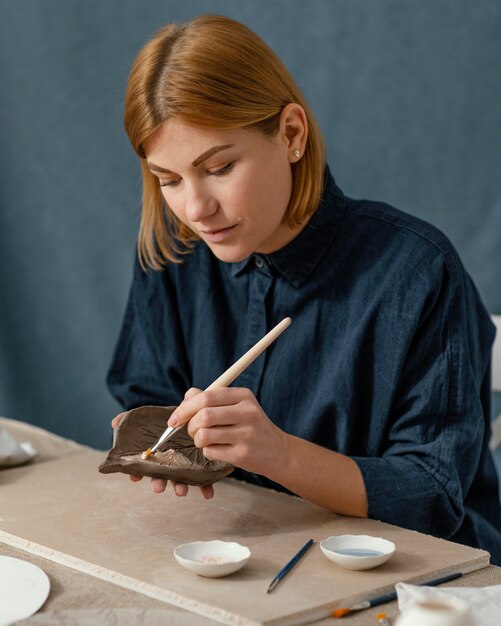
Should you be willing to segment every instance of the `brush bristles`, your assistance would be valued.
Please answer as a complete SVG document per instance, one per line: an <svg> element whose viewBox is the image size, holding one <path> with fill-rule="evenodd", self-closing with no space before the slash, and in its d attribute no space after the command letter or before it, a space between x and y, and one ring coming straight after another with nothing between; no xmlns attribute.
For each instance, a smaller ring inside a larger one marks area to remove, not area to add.
<svg viewBox="0 0 501 626"><path fill-rule="evenodd" d="M341 618L345 616L349 613L350 613L350 609L348 608L339 608L341 609L336 609L332 611L331 615L335 618Z"/></svg>
<svg viewBox="0 0 501 626"><path fill-rule="evenodd" d="M152 454L152 450L149 448L144 452L142 453L141 458L144 460L148 458Z"/></svg>

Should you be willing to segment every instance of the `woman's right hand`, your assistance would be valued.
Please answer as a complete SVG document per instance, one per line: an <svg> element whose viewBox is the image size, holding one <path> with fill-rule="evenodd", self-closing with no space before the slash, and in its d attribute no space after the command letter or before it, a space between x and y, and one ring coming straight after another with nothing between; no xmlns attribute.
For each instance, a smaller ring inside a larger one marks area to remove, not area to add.
<svg viewBox="0 0 501 626"><path fill-rule="evenodd" d="M166 479L156 478L151 478L151 488L154 493L163 493L167 486L168 482ZM188 493L189 489L188 485L171 481L175 494L180 497L185 497ZM206 499L211 499L214 495L214 490L213 485L209 485L200 487L201 494ZM112 428L116 429L126 414L126 412L121 412L112 419L111 424ZM133 482L138 482L142 480L142 476L138 475L129 475L130 480Z"/></svg>

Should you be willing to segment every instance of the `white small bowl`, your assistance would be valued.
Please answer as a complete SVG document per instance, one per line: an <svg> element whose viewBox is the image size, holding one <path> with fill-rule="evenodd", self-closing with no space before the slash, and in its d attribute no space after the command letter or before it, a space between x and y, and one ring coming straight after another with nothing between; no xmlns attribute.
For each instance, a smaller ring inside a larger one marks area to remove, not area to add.
<svg viewBox="0 0 501 626"><path fill-rule="evenodd" d="M352 570L366 570L377 566L385 562L392 556L395 551L395 544L385 539L366 535L341 535L329 537L320 542L320 548L323 554L330 560L344 568Z"/></svg>
<svg viewBox="0 0 501 626"><path fill-rule="evenodd" d="M213 541L197 541L177 546L174 551L174 555L179 564L189 571L201 576L213 578L226 576L235 572L244 567L249 560L251 555L250 549L235 542L230 542L215 540Z"/></svg>

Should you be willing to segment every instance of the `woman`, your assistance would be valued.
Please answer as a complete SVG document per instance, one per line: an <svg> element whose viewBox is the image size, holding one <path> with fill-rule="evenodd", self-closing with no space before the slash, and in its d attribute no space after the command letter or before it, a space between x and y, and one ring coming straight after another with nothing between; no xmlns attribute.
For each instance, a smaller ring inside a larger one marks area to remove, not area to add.
<svg viewBox="0 0 501 626"><path fill-rule="evenodd" d="M207 458L235 464L237 477L262 485L288 490L338 514L370 517L490 550L493 562L501 563L501 515L496 474L489 452L489 368L494 329L476 291L449 241L433 227L382 203L349 199L339 190L325 164L323 144L315 119L290 75L274 53L248 28L225 17L202 16L185 25L166 25L140 52L131 71L126 96L125 127L143 168L143 206L135 271L127 312L108 381L112 393L127 410L145 404L178 405L168 425L188 424L188 431ZM274 325L288 315L294 325L229 388L200 392ZM167 482L154 478L153 491L163 492ZM175 484L175 493L185 496L188 486ZM202 490L204 497L213 497L212 486Z"/></svg>

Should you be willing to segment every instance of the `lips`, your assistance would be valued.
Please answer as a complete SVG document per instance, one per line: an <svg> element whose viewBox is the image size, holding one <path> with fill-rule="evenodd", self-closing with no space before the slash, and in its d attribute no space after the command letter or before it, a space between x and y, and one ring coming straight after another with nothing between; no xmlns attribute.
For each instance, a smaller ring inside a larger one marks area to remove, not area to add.
<svg viewBox="0 0 501 626"><path fill-rule="evenodd" d="M203 238L208 241L212 243L219 243L228 237L233 231L237 225L226 227L221 229L207 230L201 230L199 231Z"/></svg>

